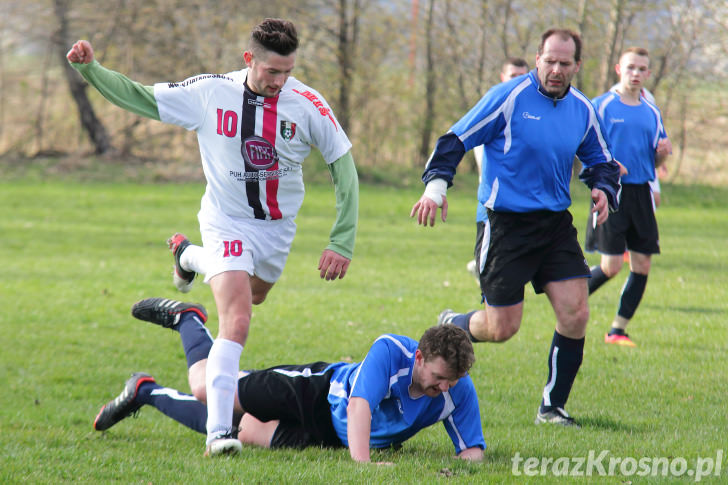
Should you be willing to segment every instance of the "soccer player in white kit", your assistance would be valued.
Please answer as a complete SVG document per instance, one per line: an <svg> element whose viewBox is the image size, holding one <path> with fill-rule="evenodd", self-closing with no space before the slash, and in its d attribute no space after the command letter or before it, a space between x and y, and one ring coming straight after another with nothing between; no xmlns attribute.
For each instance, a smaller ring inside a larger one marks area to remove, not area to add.
<svg viewBox="0 0 728 485"><path fill-rule="evenodd" d="M218 309L220 331L208 358L196 364L189 373L206 371L205 389L193 389L193 394L208 404L206 456L240 452L241 446L232 427L233 406L241 353L247 337L253 305L262 303L282 272L295 232L295 218L304 197L302 164L312 145L319 149L335 183L337 218L330 236L330 243L323 252L318 267L321 277L330 280L344 277L352 257L358 212L358 179L350 150L351 144L323 97L316 91L290 76L295 64L298 39L295 27L290 21L267 18L253 29L244 58L247 68L226 74L202 74L178 83L159 83L152 87L139 84L116 72L105 69L94 58L92 46L86 41L77 41L66 56L89 83L114 104L138 114L196 131L207 185L198 215L203 246L193 246L182 234L176 234L168 241L175 257L175 282L182 291L188 290L196 273L204 274L211 287Z"/></svg>

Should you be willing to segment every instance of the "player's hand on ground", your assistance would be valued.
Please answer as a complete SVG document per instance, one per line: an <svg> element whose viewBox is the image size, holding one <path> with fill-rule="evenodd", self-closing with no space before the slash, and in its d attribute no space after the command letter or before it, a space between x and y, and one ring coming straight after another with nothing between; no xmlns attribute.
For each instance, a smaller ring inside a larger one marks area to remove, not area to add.
<svg viewBox="0 0 728 485"><path fill-rule="evenodd" d="M83 40L78 40L72 47L69 51L66 56L69 61L75 63L80 63L87 64L93 61L94 57L93 49L89 41Z"/></svg>
<svg viewBox="0 0 728 485"><path fill-rule="evenodd" d="M320 275L321 279L332 280L344 278L351 260L331 250L327 249L323 251L323 252L319 261L318 269L320 270Z"/></svg>
<svg viewBox="0 0 728 485"><path fill-rule="evenodd" d="M409 216L413 218L416 214L418 224L427 226L429 222L429 226L434 226L438 207L437 203L428 197L423 195L413 207ZM441 219L444 223L446 221L448 204L447 201L446 196L442 195Z"/></svg>
<svg viewBox="0 0 728 485"><path fill-rule="evenodd" d="M597 213L597 225L601 225L607 220L608 214L608 202L606 194L601 190L597 189L593 189L591 194L594 204L591 210L591 213Z"/></svg>

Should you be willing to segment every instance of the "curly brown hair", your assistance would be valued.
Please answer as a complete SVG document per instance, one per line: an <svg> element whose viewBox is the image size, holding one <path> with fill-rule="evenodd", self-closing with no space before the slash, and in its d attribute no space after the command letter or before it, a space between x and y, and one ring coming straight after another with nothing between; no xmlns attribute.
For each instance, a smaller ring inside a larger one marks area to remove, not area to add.
<svg viewBox="0 0 728 485"><path fill-rule="evenodd" d="M282 56L287 56L297 50L298 46L298 37L295 25L291 22L283 19L267 18L255 27L251 33L249 45L250 50L260 55L262 50L274 52Z"/></svg>
<svg viewBox="0 0 728 485"><path fill-rule="evenodd" d="M452 324L434 326L427 329L419 341L418 347L422 354L425 361L430 361L437 357L442 357L449 367L454 372L459 376L465 375L472 366L475 360L473 348L470 339L464 330Z"/></svg>

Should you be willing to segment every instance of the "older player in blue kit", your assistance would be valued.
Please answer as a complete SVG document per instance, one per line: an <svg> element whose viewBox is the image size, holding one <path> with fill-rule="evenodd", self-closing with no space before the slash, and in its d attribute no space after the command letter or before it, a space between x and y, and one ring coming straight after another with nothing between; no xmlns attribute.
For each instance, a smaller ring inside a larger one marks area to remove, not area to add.
<svg viewBox="0 0 728 485"><path fill-rule="evenodd" d="M648 50L640 47L630 47L623 52L615 69L620 78L618 87L594 99L593 104L602 118L616 156L625 166L628 172L621 177L622 193L619 212L611 216L605 224L594 229L588 226L587 233L588 250L596 249L602 254L600 263L591 269L592 277L589 282L589 295L622 270L624 249L629 250L630 273L622 290L619 307L612 323L612 328L605 336L605 343L634 347L634 343L625 331L639 304L644 293L651 264L651 255L660 253L658 228L655 213L655 206L649 182L655 179L655 168L661 165L671 152L671 144L667 136L659 109L643 95L644 84L650 75Z"/></svg>
<svg viewBox="0 0 728 485"><path fill-rule="evenodd" d="M428 328L418 342L402 335L385 334L376 339L361 363L334 363L318 362L301 365L282 365L263 370L241 372L238 380L235 407L239 422L237 437L243 443L272 448L319 446L349 448L351 458L358 462L370 462L370 448L397 447L426 427L442 421L460 459L482 461L485 446L476 391L468 372L475 359L472 345L463 329L448 325ZM106 430L148 404L190 428L204 434L207 411L204 404L191 395L159 385L150 374L136 373L127 381L121 394L101 409L93 423L97 432ZM202 306L163 298L149 298L135 304L131 311L135 317L179 332L189 368L205 360L214 342L204 325L208 314ZM189 372L190 386L195 386L194 380L205 377Z"/></svg>
<svg viewBox="0 0 728 485"><path fill-rule="evenodd" d="M85 79L113 103L137 114L196 131L207 186L198 215L203 246L192 245L184 235L177 233L167 241L175 260L174 282L180 291L188 291L197 273L204 274L214 296L219 315L219 331L205 368L199 366L192 371L207 376L204 387L192 389L195 395L206 399L208 405L206 455L236 453L242 448L233 435L231 419L240 358L248 334L253 304L261 304L282 273L296 230L295 218L304 198L302 165L312 146L319 148L335 183L337 218L318 265L321 278L332 280L345 277L353 253L358 207L358 179L350 150L351 144L321 94L292 77L298 43L297 31L291 22L278 19L266 19L254 28L243 56L247 68L224 74L204 74L182 81L144 86L102 66L96 61L90 42L78 41L66 56Z"/></svg>
<svg viewBox="0 0 728 485"><path fill-rule="evenodd" d="M451 323L466 330L474 341L503 342L519 331L523 315L524 286L530 280L537 293L546 293L554 310L557 322L548 357L548 375L535 423L546 422L569 426L576 424L564 408L582 360L588 312L586 279L590 276L568 208L571 203L569 187L574 156L581 160L583 168L579 178L590 187L598 224L605 223L610 209L618 208L619 166L614 160L598 117L588 98L569 84L581 66L581 37L574 32L563 29L551 29L543 33L536 58L536 69L528 74L495 86L459 121L439 139L424 172L425 191L410 213L422 225L434 225L438 207L444 222L447 214L446 190L450 186L458 164L467 150L482 144L485 148L485 164L478 192L477 238L475 251L485 309L461 314L448 309L440 314L439 323Z"/></svg>

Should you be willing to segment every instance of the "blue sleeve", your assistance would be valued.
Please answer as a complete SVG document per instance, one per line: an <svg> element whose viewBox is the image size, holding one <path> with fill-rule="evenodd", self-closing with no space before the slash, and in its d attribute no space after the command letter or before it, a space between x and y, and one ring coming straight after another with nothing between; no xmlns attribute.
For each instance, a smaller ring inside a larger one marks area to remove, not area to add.
<svg viewBox="0 0 728 485"><path fill-rule="evenodd" d="M439 138L434 150L427 163L422 179L425 184L436 177L446 180L450 188L457 167L466 152L477 146L487 143L499 134L505 124L502 113L504 103L517 83L508 82L494 86L459 120L452 126L448 133Z"/></svg>
<svg viewBox="0 0 728 485"><path fill-rule="evenodd" d="M617 211L619 203L619 194L621 189L619 165L614 160L602 120L597 111L597 107L592 107L592 116L589 127L583 141L579 147L576 154L583 166L578 178L591 189L595 188L603 191L606 195L611 211ZM596 98L594 105L598 104L599 98Z"/></svg>
<svg viewBox="0 0 728 485"><path fill-rule="evenodd" d="M463 449L478 447L485 449L486 445L484 440L477 396L473 383L469 375L459 380L456 386L451 389L450 393L455 403L455 409L451 415L442 422L455 447L456 453L460 453Z"/></svg>
<svg viewBox="0 0 728 485"><path fill-rule="evenodd" d="M365 399L369 402L370 410L374 410L389 392L389 382L390 374L389 370L391 358L388 346L385 339L379 338L372 345L364 360L360 366L352 384L349 399L353 397L360 397Z"/></svg>
<svg viewBox="0 0 728 485"><path fill-rule="evenodd" d="M603 191L607 197L609 206L611 211L618 211L619 199L619 194L621 190L620 177L620 170L618 164L613 160L609 162L597 164L590 167L583 166L578 178L591 189L595 188Z"/></svg>
<svg viewBox="0 0 728 485"><path fill-rule="evenodd" d="M426 184L431 180L437 178L443 179L447 182L448 187L452 186L452 181L455 174L456 168L462 159L465 153L465 148L458 136L451 132L449 132L438 139L435 149L429 159L422 177L423 182Z"/></svg>

